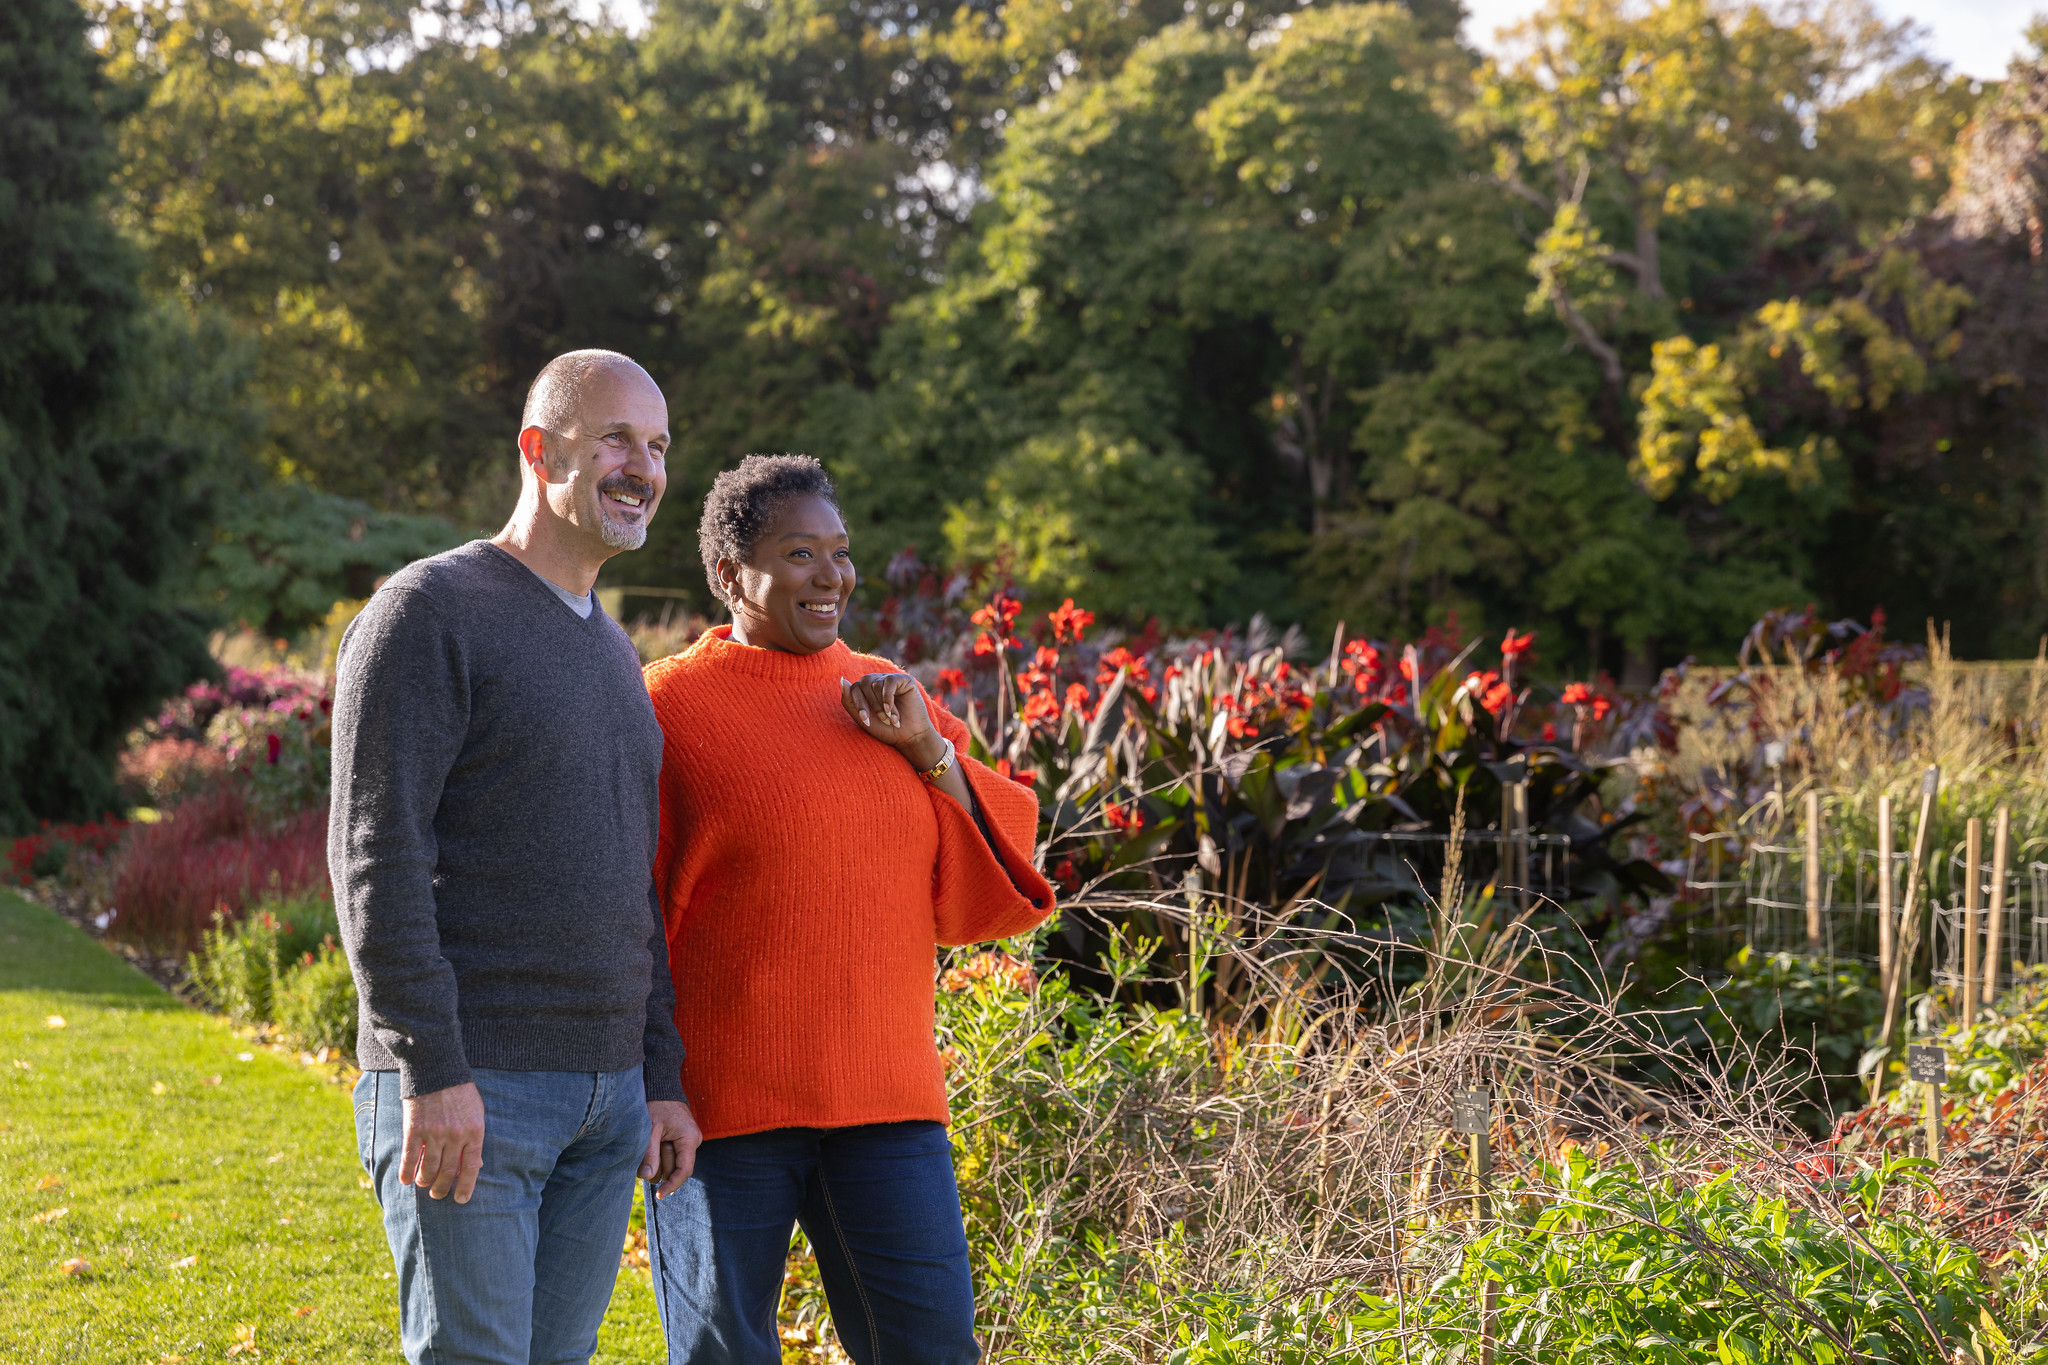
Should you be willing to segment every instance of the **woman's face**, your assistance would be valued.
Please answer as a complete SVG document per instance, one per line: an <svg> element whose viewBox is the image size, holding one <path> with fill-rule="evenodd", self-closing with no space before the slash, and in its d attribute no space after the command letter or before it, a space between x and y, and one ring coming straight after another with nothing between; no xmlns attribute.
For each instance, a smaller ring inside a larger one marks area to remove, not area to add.
<svg viewBox="0 0 2048 1365"><path fill-rule="evenodd" d="M744 564L721 558L716 567L734 617L733 637L741 643L796 654L815 654L836 641L843 612L856 581L847 534L839 514L829 502L812 494L784 498Z"/></svg>

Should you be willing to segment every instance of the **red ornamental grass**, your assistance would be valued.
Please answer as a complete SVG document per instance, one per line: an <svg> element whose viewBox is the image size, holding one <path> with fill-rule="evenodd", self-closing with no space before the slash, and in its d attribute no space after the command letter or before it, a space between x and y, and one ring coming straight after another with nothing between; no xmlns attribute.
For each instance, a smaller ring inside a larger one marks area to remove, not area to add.
<svg viewBox="0 0 2048 1365"><path fill-rule="evenodd" d="M114 886L114 932L129 940L162 947L192 948L220 911L233 920L250 903L275 890L286 897L326 887L326 814L318 809L302 812L274 831L255 825L244 796L234 787L224 787L183 803L167 820L137 829L121 862Z"/></svg>

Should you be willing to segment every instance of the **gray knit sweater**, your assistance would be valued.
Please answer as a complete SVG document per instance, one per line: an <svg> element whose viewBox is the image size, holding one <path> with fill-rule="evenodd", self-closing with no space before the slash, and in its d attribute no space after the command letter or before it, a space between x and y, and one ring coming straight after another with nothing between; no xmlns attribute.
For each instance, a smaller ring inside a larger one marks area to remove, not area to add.
<svg viewBox="0 0 2048 1365"><path fill-rule="evenodd" d="M516 558L482 540L411 565L386 581L347 630L340 649L333 718L333 782L328 855L342 935L361 999L357 1057L364 1069L397 1069L407 1097L470 1081L472 1067L597 1072L643 1065L648 1099L681 1099L682 1046L675 1028L663 922L651 898L662 740L631 640L601 609L582 620Z"/></svg>

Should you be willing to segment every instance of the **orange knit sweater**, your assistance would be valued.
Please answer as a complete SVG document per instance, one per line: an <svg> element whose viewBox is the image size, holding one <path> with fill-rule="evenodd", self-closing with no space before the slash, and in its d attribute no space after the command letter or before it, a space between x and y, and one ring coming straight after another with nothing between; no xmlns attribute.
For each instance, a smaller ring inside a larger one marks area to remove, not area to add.
<svg viewBox="0 0 2048 1365"><path fill-rule="evenodd" d="M647 682L665 738L655 887L664 907L679 1030L687 1050L682 1076L694 1115L708 1140L789 1126L826 1127L949 1117L934 1030L935 948L1018 934L1040 923L1052 909L1054 893L1030 862L1038 814L1034 794L966 757L966 727L936 703L929 706L939 732L954 742L1001 858L956 801L923 783L898 752L862 733L841 707L839 681L897 668L837 643L816 655L800 656L737 644L721 626L680 654L647 666Z"/></svg>

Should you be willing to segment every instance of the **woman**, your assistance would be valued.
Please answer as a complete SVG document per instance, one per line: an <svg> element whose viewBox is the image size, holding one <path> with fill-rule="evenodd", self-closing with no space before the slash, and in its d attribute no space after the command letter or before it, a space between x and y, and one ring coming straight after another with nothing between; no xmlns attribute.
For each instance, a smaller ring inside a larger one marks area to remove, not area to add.
<svg viewBox="0 0 2048 1365"><path fill-rule="evenodd" d="M1052 910L1052 890L1030 863L1038 812L1032 793L966 757L966 729L886 661L851 653L837 634L856 576L829 478L807 457L751 456L715 482L699 531L708 579L733 616L683 653L648 666L647 681L665 737L655 884L665 912L688 1099L705 1138L687 1186L651 1207L649 1246L672 1361L682 1365L775 1365L782 1358L774 1322L793 1225L801 1223L815 1253L841 1342L857 1365L960 1365L977 1360L967 1248L951 1161L943 1070L934 1041L935 948L1006 936L1033 928Z"/></svg>

